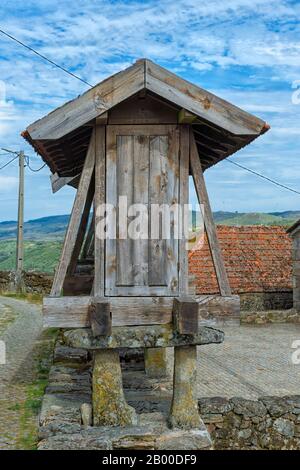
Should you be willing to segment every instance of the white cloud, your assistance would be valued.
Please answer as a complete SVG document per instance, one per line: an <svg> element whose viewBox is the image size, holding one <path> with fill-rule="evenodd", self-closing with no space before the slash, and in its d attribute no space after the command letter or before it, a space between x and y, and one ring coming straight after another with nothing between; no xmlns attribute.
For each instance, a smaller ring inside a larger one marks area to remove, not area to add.
<svg viewBox="0 0 300 470"><path fill-rule="evenodd" d="M17 177L9 176L4 176L0 175L0 194L5 192L5 193L9 192L17 187L18 183L18 179Z"/></svg>

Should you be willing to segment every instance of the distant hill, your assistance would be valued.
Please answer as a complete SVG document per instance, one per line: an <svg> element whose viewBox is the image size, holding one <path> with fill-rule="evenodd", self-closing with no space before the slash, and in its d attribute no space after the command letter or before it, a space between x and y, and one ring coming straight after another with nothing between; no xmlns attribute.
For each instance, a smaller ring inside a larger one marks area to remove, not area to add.
<svg viewBox="0 0 300 470"><path fill-rule="evenodd" d="M213 213L216 224L229 225L280 225L287 226L291 225L300 218L300 211L289 211L266 213L245 213L217 211ZM50 216L27 221L24 225L24 240L36 240L40 241L47 240L61 240L64 236L69 219L69 215L60 215L56 216ZM17 225L16 221L5 221L0 223L0 240L12 240L16 238L17 230ZM194 226L197 222L196 213L192 212L190 218L190 223Z"/></svg>
<svg viewBox="0 0 300 470"><path fill-rule="evenodd" d="M28 221L24 223L24 239L31 240L48 240L59 239L63 238L69 219L69 215L60 215L54 216L45 217ZM15 239L17 232L17 221L9 221L7 222L0 222L0 239L4 240Z"/></svg>

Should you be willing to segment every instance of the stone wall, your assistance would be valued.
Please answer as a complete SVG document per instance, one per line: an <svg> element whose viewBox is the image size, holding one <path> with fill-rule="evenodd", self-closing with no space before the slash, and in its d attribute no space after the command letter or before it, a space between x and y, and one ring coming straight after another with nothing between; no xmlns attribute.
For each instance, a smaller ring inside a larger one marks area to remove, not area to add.
<svg viewBox="0 0 300 470"><path fill-rule="evenodd" d="M294 234L293 241L293 252L292 256L293 262L293 295L294 307L299 313L300 311L300 227L297 232Z"/></svg>
<svg viewBox="0 0 300 470"><path fill-rule="evenodd" d="M217 397L215 398L203 398L199 400L199 407L201 416L211 435L215 449L268 449L272 450L287 449L291 450L296 449L300 450L300 395L296 396L276 397L263 397L254 401L241 398L233 398L229 399Z"/></svg>
<svg viewBox="0 0 300 470"><path fill-rule="evenodd" d="M50 291L53 279L53 276L45 273L29 272L24 272L24 281L26 290L28 293L32 293L46 295L50 293ZM6 292L10 290L10 286L13 280L13 273L6 271L0 271L0 292Z"/></svg>
<svg viewBox="0 0 300 470"><path fill-rule="evenodd" d="M269 292L256 292L240 293L240 303L242 311L257 311L280 310L291 309L293 306L293 293L292 288L288 290Z"/></svg>
<svg viewBox="0 0 300 470"><path fill-rule="evenodd" d="M243 324L262 324L260 325L271 323L300 323L300 316L299 312L294 309L290 309L286 310L280 310L258 311L249 311L245 310L241 311L240 318L240 322Z"/></svg>

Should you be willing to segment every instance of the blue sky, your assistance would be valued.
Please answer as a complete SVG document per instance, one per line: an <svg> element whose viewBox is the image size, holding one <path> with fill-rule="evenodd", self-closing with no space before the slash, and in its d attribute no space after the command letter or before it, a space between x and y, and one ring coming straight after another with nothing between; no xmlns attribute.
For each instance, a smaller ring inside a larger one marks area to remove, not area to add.
<svg viewBox="0 0 300 470"><path fill-rule="evenodd" d="M271 124L272 130L230 158L236 161L300 191L300 168L299 164L300 142L300 100L296 90L300 85L300 2L280 0L212 0L208 1L190 0L133 1L75 0L8 1L2 0L0 7L0 27L93 84L126 67L140 57L148 57L183 77L257 115ZM28 124L87 89L85 85L41 60L0 34L0 146L17 150L23 148L27 154L32 155L32 166L39 167L41 162L19 135ZM213 210L264 211L300 210L300 196L274 186L224 161L205 173ZM26 172L26 219L70 212L74 191L69 187L52 196L49 180L49 169L37 173ZM17 207L17 162L0 171L0 221L15 219ZM0 155L0 167L9 159Z"/></svg>

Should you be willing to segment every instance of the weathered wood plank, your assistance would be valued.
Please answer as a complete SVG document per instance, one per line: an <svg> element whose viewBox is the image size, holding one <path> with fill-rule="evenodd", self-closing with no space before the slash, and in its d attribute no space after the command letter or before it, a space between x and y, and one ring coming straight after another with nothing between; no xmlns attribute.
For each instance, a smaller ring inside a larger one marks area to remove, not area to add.
<svg viewBox="0 0 300 470"><path fill-rule="evenodd" d="M194 114L182 108L178 113L178 123L183 124L190 124L194 122L197 118L198 117Z"/></svg>
<svg viewBox="0 0 300 470"><path fill-rule="evenodd" d="M146 88L166 99L197 115L234 134L241 135L259 135L265 125L265 122L201 88L179 77L165 69L146 59Z"/></svg>
<svg viewBox="0 0 300 470"><path fill-rule="evenodd" d="M184 296L186 297L175 298L173 306L173 320L174 330L180 334L197 334L198 330L198 304L195 298Z"/></svg>
<svg viewBox="0 0 300 470"><path fill-rule="evenodd" d="M158 324L172 323L173 297L106 297L111 304L112 318L112 326L116 326ZM71 328L83 328L89 326L88 315L88 308L92 297L88 296L58 297L45 297L43 303L44 327ZM225 320L228 318L239 318L239 309L240 303L239 296L230 296L226 297L218 296L197 296L196 300L199 306L199 322L218 321L218 319Z"/></svg>
<svg viewBox="0 0 300 470"><path fill-rule="evenodd" d="M67 103L41 119L30 125L27 130L32 139L58 139L104 113L111 108L144 88L144 63L135 63L134 65L112 76L100 83L77 98Z"/></svg>
<svg viewBox="0 0 300 470"><path fill-rule="evenodd" d="M231 291L225 267L224 262L219 243L211 209L208 195L197 148L192 130L190 133L190 159L191 169L196 191L201 209L205 227L207 234L209 245L212 256L218 282L221 295L231 295Z"/></svg>
<svg viewBox="0 0 300 470"><path fill-rule="evenodd" d="M170 106L165 102L159 101L153 97L148 95L142 99L136 96L120 104L109 111L109 117L108 124L133 124L137 125L142 124L177 124L177 110Z"/></svg>
<svg viewBox="0 0 300 470"><path fill-rule="evenodd" d="M63 286L63 291L65 296L87 295L87 296L91 294L94 276L87 274L76 274L71 276L66 275L66 277Z"/></svg>
<svg viewBox="0 0 300 470"><path fill-rule="evenodd" d="M119 196L127 196L128 207L134 203L150 204L163 202L167 204L172 204L178 202L179 192L178 169L179 149L178 136L175 132L175 125L162 125L118 126L112 125L108 127L107 162L107 180L111 184L107 187L106 198L107 202L117 208ZM106 243L106 295L122 295L126 296L147 295L178 295L178 241L172 236L170 240L159 242L166 246L165 253L159 253L155 267L166 268L163 281L158 275L158 270L151 276L151 263L153 250L148 249L153 240L142 240L122 239L123 235L117 229L117 240L109 239ZM163 147L162 143L163 139L168 140L168 145Z"/></svg>
<svg viewBox="0 0 300 470"><path fill-rule="evenodd" d="M95 157L95 134L93 130L83 170L81 176L79 186L76 195L67 231L65 237L60 259L58 266L56 270L51 291L51 296L60 296L63 284L71 258L80 225L82 213L86 200L92 177L94 171Z"/></svg>
<svg viewBox="0 0 300 470"><path fill-rule="evenodd" d="M95 225L95 212L94 212L91 220L89 226L87 234L85 238L81 253L80 258L81 261L86 259L88 256L90 249L92 242L93 244L93 240Z"/></svg>
<svg viewBox="0 0 300 470"><path fill-rule="evenodd" d="M153 204L168 204L168 198L167 191L169 180L169 174L171 169L168 164L167 157L168 148L169 144L167 135L162 136L154 136L150 137L150 176L149 197L149 207L151 208ZM151 238L149 241L149 285L153 286L158 285L167 285L167 274L166 270L167 266L167 240L162 238L162 234L164 218L163 215L153 223L158 232L158 238ZM150 234L152 231L152 226L150 222Z"/></svg>
<svg viewBox="0 0 300 470"><path fill-rule="evenodd" d="M158 297L107 297L111 305L112 317L112 326L118 326L144 324L162 324L171 322L172 318L172 312L173 298L169 297L160 298ZM88 315L88 308L92 298L87 296L75 297L70 297L57 298L49 297L45 297L43 302L44 324L45 327L51 327L58 324L62 327L85 327L89 326Z"/></svg>
<svg viewBox="0 0 300 470"><path fill-rule="evenodd" d="M201 296L197 296L195 297L199 307L199 324L220 324L228 322L233 322L236 324L240 324L240 299L238 295L225 296L213 295Z"/></svg>
<svg viewBox="0 0 300 470"><path fill-rule="evenodd" d="M188 213L184 213L184 208L189 202L189 162L190 158L189 154L190 150L190 146L189 125L179 125L180 137L180 168L179 172L180 186L180 194L179 198L182 211L181 224L181 234L179 254L179 291L181 295L188 294L188 257L187 240L184 231L184 227L189 224L189 220L184 220L185 214L188 218Z"/></svg>
<svg viewBox="0 0 300 470"><path fill-rule="evenodd" d="M105 282L105 240L99 236L97 236L97 228L101 218L100 208L105 202L105 197L106 159L106 126L96 124L95 133L95 187L94 210L94 225L92 233L94 237L94 295L100 297L104 296Z"/></svg>
<svg viewBox="0 0 300 470"><path fill-rule="evenodd" d="M142 204L148 209L149 167L149 136L140 135L142 136L135 136L133 140L133 204ZM146 215L143 211L138 213L140 221L140 225L137 230L139 233L139 238L132 241L132 258L133 284L137 286L148 286L148 239L144 239L141 233L144 227L148 227L148 211L147 211ZM148 229L146 234L148 234Z"/></svg>
<svg viewBox="0 0 300 470"><path fill-rule="evenodd" d="M92 332L94 337L101 336L110 336L112 331L112 321L111 308L110 304L107 299L102 298L102 299L97 298L93 298L89 306L88 313L89 320Z"/></svg>
<svg viewBox="0 0 300 470"><path fill-rule="evenodd" d="M77 178L78 178L78 175L74 176L66 177L61 177L56 173L50 175L50 179L51 183L52 191L53 194L59 191L61 188L70 183Z"/></svg>
<svg viewBox="0 0 300 470"><path fill-rule="evenodd" d="M80 254L87 228L89 219L91 206L94 198L95 186L94 182L92 178L83 210L77 236L68 269L68 274L73 275L76 269L76 268Z"/></svg>
<svg viewBox="0 0 300 470"><path fill-rule="evenodd" d="M117 143L116 177L116 186L115 190L118 191L117 198L127 196L127 203L129 208L134 202L134 137L131 135L116 135ZM133 251L134 247L134 240L127 236L123 239L123 234L120 233L120 228L117 223L117 239L114 245L116 245L116 286L131 286L135 285L134 278ZM123 222L127 230L130 220L128 216L127 220Z"/></svg>

